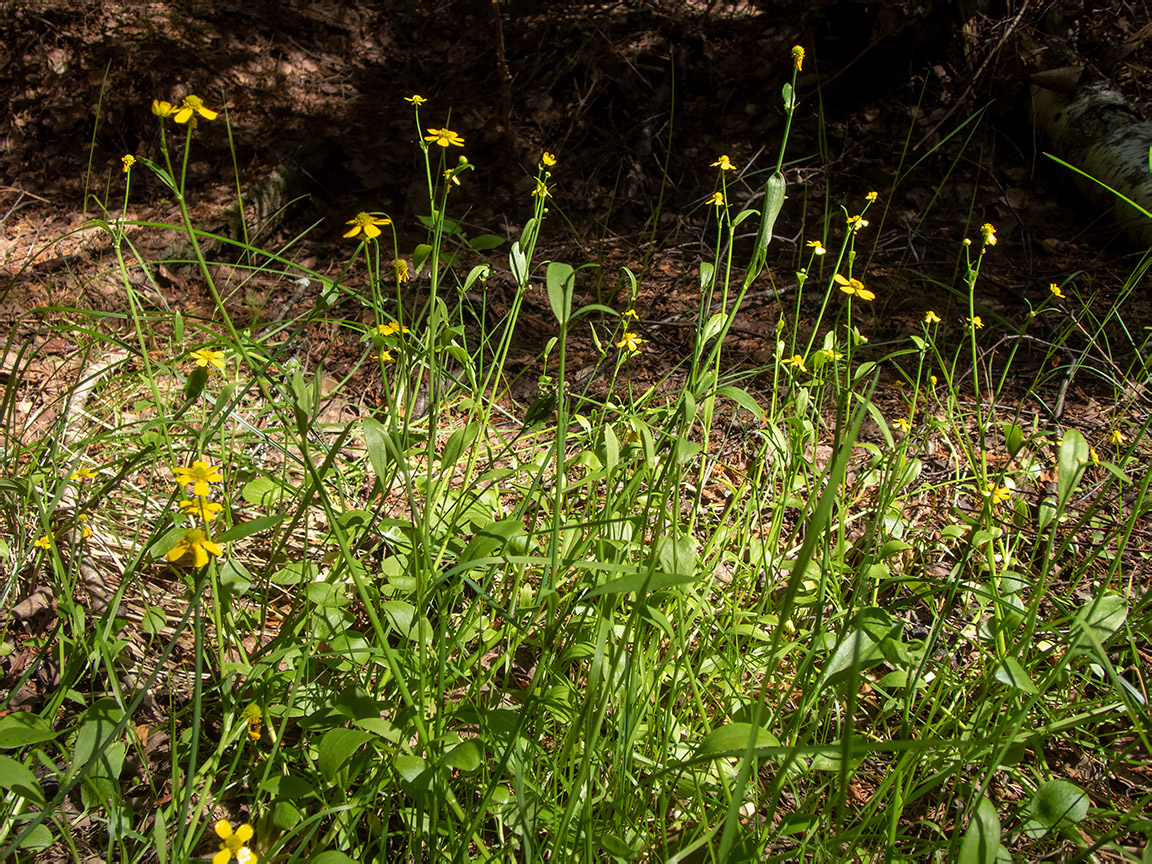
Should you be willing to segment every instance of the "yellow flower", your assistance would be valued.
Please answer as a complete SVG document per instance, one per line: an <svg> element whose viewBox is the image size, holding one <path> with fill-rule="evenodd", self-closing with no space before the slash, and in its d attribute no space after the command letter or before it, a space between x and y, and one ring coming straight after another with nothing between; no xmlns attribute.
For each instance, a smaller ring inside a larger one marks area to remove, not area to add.
<svg viewBox="0 0 1152 864"><path fill-rule="evenodd" d="M136 158L132 155L129 154L122 157L122 167L123 173L129 173L132 166L136 163Z"/></svg>
<svg viewBox="0 0 1152 864"><path fill-rule="evenodd" d="M867 202L872 203L877 200L878 194L876 191L870 191L865 197Z"/></svg>
<svg viewBox="0 0 1152 864"><path fill-rule="evenodd" d="M840 291L846 294L859 297L863 301L869 302L875 299L875 293L865 287L861 281L855 278L847 279L839 274L834 274L834 280L838 286Z"/></svg>
<svg viewBox="0 0 1152 864"><path fill-rule="evenodd" d="M196 501L184 500L179 501L178 505L184 514L194 516L199 518L206 522L214 521L217 517L217 513L223 509L222 505L214 502L210 502L203 498L196 498Z"/></svg>
<svg viewBox="0 0 1152 864"><path fill-rule="evenodd" d="M552 153L545 151L542 155L541 160L542 164L547 167L553 167L556 163L556 157Z"/></svg>
<svg viewBox="0 0 1152 864"><path fill-rule="evenodd" d="M711 167L718 167L723 171L736 170L736 166L733 165L727 155L721 155L717 161L711 164Z"/></svg>
<svg viewBox="0 0 1152 864"><path fill-rule="evenodd" d="M395 263L395 268L397 283L402 284L408 282L410 277L408 265L406 261L402 259L398 259Z"/></svg>
<svg viewBox="0 0 1152 864"><path fill-rule="evenodd" d="M826 361L837 361L843 359L844 355L840 352L830 349L822 349L816 353L823 357Z"/></svg>
<svg viewBox="0 0 1152 864"><path fill-rule="evenodd" d="M997 241L995 234L995 227L990 223L984 223L980 228L984 246L992 246L996 245Z"/></svg>
<svg viewBox="0 0 1152 864"><path fill-rule="evenodd" d="M209 121L216 119L218 115L217 112L207 109L200 98L194 95L189 95L183 99L180 108L175 111L174 121L181 124L186 123L196 115L198 115Z"/></svg>
<svg viewBox="0 0 1152 864"><path fill-rule="evenodd" d="M382 233L378 226L391 224L391 220L386 216L378 217L366 212L360 212L352 219L345 223L353 226L350 230L343 234L343 238L352 238L363 232L368 239L374 239Z"/></svg>
<svg viewBox="0 0 1152 864"><path fill-rule="evenodd" d="M51 537L48 535L43 535L34 542L34 547L46 550L51 549Z"/></svg>
<svg viewBox="0 0 1152 864"><path fill-rule="evenodd" d="M257 742L260 740L262 720L263 720L261 709L256 704L252 703L245 708L242 715L248 727L248 735L252 741Z"/></svg>
<svg viewBox="0 0 1152 864"><path fill-rule="evenodd" d="M425 136L424 140L438 145L445 148L452 146L464 146L464 139L456 133L446 128L428 128L429 135Z"/></svg>
<svg viewBox="0 0 1152 864"><path fill-rule="evenodd" d="M1060 287L1054 282L1049 285L1049 290L1051 294L1060 299L1065 299L1065 296L1062 291Z"/></svg>
<svg viewBox="0 0 1152 864"><path fill-rule="evenodd" d="M616 348L623 348L631 354L637 353L645 340L641 339L637 333L626 330L623 335L620 341L616 343Z"/></svg>
<svg viewBox="0 0 1152 864"><path fill-rule="evenodd" d="M865 227L868 227L869 223L862 215L857 215L853 216L849 216L847 220L847 230L851 233L856 232Z"/></svg>
<svg viewBox="0 0 1152 864"><path fill-rule="evenodd" d="M404 97L405 101L409 102L411 104L418 106L428 101L423 97L417 94L415 94L409 97Z"/></svg>
<svg viewBox="0 0 1152 864"><path fill-rule="evenodd" d="M785 358L782 362L784 365L791 366L800 371L806 372L807 370L803 358L797 354L789 358Z"/></svg>
<svg viewBox="0 0 1152 864"><path fill-rule="evenodd" d="M818 239L813 241L808 241L806 245L812 248L814 255L819 256L826 254L826 249Z"/></svg>
<svg viewBox="0 0 1152 864"><path fill-rule="evenodd" d="M374 352L371 356L372 359L383 363L394 362L395 358L393 357L388 349L381 349L378 354Z"/></svg>
<svg viewBox="0 0 1152 864"><path fill-rule="evenodd" d="M84 466L71 473L69 479L73 481L79 480L96 478L99 475L88 468Z"/></svg>
<svg viewBox="0 0 1152 864"><path fill-rule="evenodd" d="M398 322L393 321L378 326L375 331L376 334L383 337L387 337L399 333L410 333L409 328L401 326Z"/></svg>
<svg viewBox="0 0 1152 864"><path fill-rule="evenodd" d="M633 308L629 308L623 313L623 317L626 318L638 319L638 314Z"/></svg>
<svg viewBox="0 0 1152 864"><path fill-rule="evenodd" d="M929 382L932 387L936 386L938 382L938 378L934 375L929 375Z"/></svg>
<svg viewBox="0 0 1152 864"><path fill-rule="evenodd" d="M459 178L454 171L450 170L443 171L443 176L448 183L452 185L459 186L461 185Z"/></svg>
<svg viewBox="0 0 1152 864"><path fill-rule="evenodd" d="M207 349L201 349L190 353L190 357L195 361L195 365L201 367L207 367L211 365L221 369L225 368L225 353L221 351L215 351Z"/></svg>
<svg viewBox="0 0 1152 864"><path fill-rule="evenodd" d="M976 329L982 329L984 325L980 316L974 316L970 318L966 318L966 326Z"/></svg>
<svg viewBox="0 0 1152 864"><path fill-rule="evenodd" d="M542 180L537 180L536 186L532 193L532 197L537 197L546 198L552 196L546 185Z"/></svg>
<svg viewBox="0 0 1152 864"><path fill-rule="evenodd" d="M1011 498L1011 489L1007 486L999 487L992 481L988 481L985 489L983 493L985 497L989 498L994 506L1007 501Z"/></svg>
<svg viewBox="0 0 1152 864"><path fill-rule="evenodd" d="M791 56L794 68L797 71L802 71L802 66L805 56L805 51L803 47L798 45L792 47L791 52Z"/></svg>
<svg viewBox="0 0 1152 864"><path fill-rule="evenodd" d="M905 433L909 432L911 425L910 420L904 417L900 417L893 420L893 425L902 432Z"/></svg>
<svg viewBox="0 0 1152 864"><path fill-rule="evenodd" d="M925 315L924 320L925 324L939 324L941 321L940 317L932 310L928 310Z"/></svg>
<svg viewBox="0 0 1152 864"><path fill-rule="evenodd" d="M717 191L713 195L706 203L712 204L718 207L724 206L725 202L722 192Z"/></svg>
<svg viewBox="0 0 1152 864"><path fill-rule="evenodd" d="M1095 448L1090 448L1090 457L1093 465L1098 467L1100 463L1099 457Z"/></svg>
<svg viewBox="0 0 1152 864"><path fill-rule="evenodd" d="M174 469L175 479L178 485L193 485L193 495L200 497L207 497L210 491L209 483L221 482L223 478L218 468L205 461L194 461L190 467L183 467Z"/></svg>
<svg viewBox="0 0 1152 864"><path fill-rule="evenodd" d="M246 823L239 826L234 833L229 821L221 820L215 824L215 832L221 840L220 849L212 858L212 864L227 864L234 857L241 864L257 864L257 855L248 848L247 844L252 840L254 833L252 826Z"/></svg>
<svg viewBox="0 0 1152 864"><path fill-rule="evenodd" d="M1110 434L1110 440L1112 444L1117 445L1123 444L1128 440L1126 435L1125 435L1118 429L1114 429Z"/></svg>
<svg viewBox="0 0 1152 864"><path fill-rule="evenodd" d="M208 564L209 556L220 557L223 553L223 549L208 537L202 529L190 529L185 531L179 543L166 554L167 561L175 562L189 552L193 554L194 564L197 568Z"/></svg>
<svg viewBox="0 0 1152 864"><path fill-rule="evenodd" d="M171 116L176 110L172 104L166 101L160 100L153 100L151 108L153 114L160 117L165 118Z"/></svg>
<svg viewBox="0 0 1152 864"><path fill-rule="evenodd" d="M77 516L81 526L81 539L89 539L93 534L92 529L87 525L88 515L83 513L82 513Z"/></svg>

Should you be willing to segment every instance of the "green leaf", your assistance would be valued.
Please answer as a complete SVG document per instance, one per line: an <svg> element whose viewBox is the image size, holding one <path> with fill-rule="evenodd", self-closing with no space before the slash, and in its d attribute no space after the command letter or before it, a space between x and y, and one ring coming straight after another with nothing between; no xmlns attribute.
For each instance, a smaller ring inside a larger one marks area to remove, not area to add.
<svg viewBox="0 0 1152 864"><path fill-rule="evenodd" d="M761 270L766 259L766 252L773 235L774 224L782 208L785 198L786 183L782 173L776 170L768 179L765 185L763 213L755 243L752 262L744 283L749 284Z"/></svg>
<svg viewBox="0 0 1152 864"><path fill-rule="evenodd" d="M1034 694L1038 691L1030 676L1016 658L1006 657L1002 663L994 669L994 677L1002 683L1015 688L1025 693Z"/></svg>
<svg viewBox="0 0 1152 864"><path fill-rule="evenodd" d="M360 864L359 860L350 857L342 851L334 850L328 850L315 855L308 859L309 864Z"/></svg>
<svg viewBox="0 0 1152 864"><path fill-rule="evenodd" d="M419 274L423 269L429 258L433 250L432 246L428 244L420 244L415 247L413 254L413 275Z"/></svg>
<svg viewBox="0 0 1152 864"><path fill-rule="evenodd" d="M512 276L518 285L522 286L526 283L528 276L528 264L526 254L522 251L520 243L518 242L513 244L509 256L509 264Z"/></svg>
<svg viewBox="0 0 1152 864"><path fill-rule="evenodd" d="M444 754L440 761L441 766L458 770L467 773L477 770L481 762L482 751L478 742L474 739L463 741Z"/></svg>
<svg viewBox="0 0 1152 864"><path fill-rule="evenodd" d="M1062 511L1068 503L1078 483L1089 460L1089 445L1081 434L1075 430L1067 430L1063 436L1058 455L1058 508Z"/></svg>
<svg viewBox="0 0 1152 864"><path fill-rule="evenodd" d="M1101 597L1098 602L1089 602L1078 611L1077 618L1078 625L1089 632L1096 643L1102 644L1120 629L1126 620L1128 612L1128 604L1125 598L1118 594L1108 593Z"/></svg>
<svg viewBox="0 0 1152 864"><path fill-rule="evenodd" d="M674 539L669 537L660 537L653 543L658 565L658 570L667 576L680 582L689 582L694 580L698 562L694 542L689 536L682 535Z"/></svg>
<svg viewBox="0 0 1152 864"><path fill-rule="evenodd" d="M1000 843L1000 833L1001 827L995 806L989 799L982 797L963 837L957 859L957 864L995 864Z"/></svg>
<svg viewBox="0 0 1152 864"><path fill-rule="evenodd" d="M347 764L352 755L364 744L375 739L372 734L358 729L337 728L328 730L324 735L319 746L317 765L322 776L330 783L334 783L340 772Z"/></svg>
<svg viewBox="0 0 1152 864"><path fill-rule="evenodd" d="M21 711L16 711L0 719L0 749L13 749L55 738L58 733L53 731L45 720L38 715Z"/></svg>
<svg viewBox="0 0 1152 864"><path fill-rule="evenodd" d="M461 456L470 449L478 437L481 427L480 422L473 422L464 427L453 432L446 443L441 458L441 470L448 469L455 465Z"/></svg>
<svg viewBox="0 0 1152 864"><path fill-rule="evenodd" d="M32 772L20 762L10 757L0 755L0 789L5 789L34 803L40 805L45 804L45 798L42 790Z"/></svg>
<svg viewBox="0 0 1152 864"><path fill-rule="evenodd" d="M386 486L390 481L392 473L389 469L396 460L396 446L388 429L380 422L369 417L363 424L363 429L366 447L373 470L380 482Z"/></svg>
<svg viewBox="0 0 1152 864"><path fill-rule="evenodd" d="M821 677L821 686L832 683L834 678L843 679L883 660L881 643L899 628L887 611L876 607L860 609L852 622L853 627L836 648L827 663Z"/></svg>
<svg viewBox="0 0 1152 864"><path fill-rule="evenodd" d="M196 365L188 375L185 383L184 396L187 401L191 401L199 397L203 391L208 379L208 368Z"/></svg>
<svg viewBox="0 0 1152 864"><path fill-rule="evenodd" d="M700 285L701 289L705 289L713 282L715 269L714 265L708 262L700 262Z"/></svg>
<svg viewBox="0 0 1152 864"><path fill-rule="evenodd" d="M756 418L762 422L765 420L765 413L763 409L755 399L744 389L728 386L724 386L717 389L717 395L731 399L736 402L739 406L752 413Z"/></svg>
<svg viewBox="0 0 1152 864"><path fill-rule="evenodd" d="M745 752L754 729L751 723L739 722L724 725L714 730L703 739L697 749L697 754L703 756L730 755ZM755 731L754 748L781 746L778 738L766 729L758 727Z"/></svg>
<svg viewBox="0 0 1152 864"><path fill-rule="evenodd" d="M467 245L474 251L480 252L487 251L497 248L505 242L505 238L492 234L482 234L468 241Z"/></svg>
<svg viewBox="0 0 1152 864"><path fill-rule="evenodd" d="M466 278L463 287L463 291L468 292L477 280L483 282L487 280L491 269L489 264L482 264L473 266Z"/></svg>
<svg viewBox="0 0 1152 864"><path fill-rule="evenodd" d="M1010 423L1003 423L1002 427L1007 449L1010 455L1015 458L1022 448L1025 441L1025 436L1023 430L1017 425Z"/></svg>
<svg viewBox="0 0 1152 864"><path fill-rule="evenodd" d="M1031 815L1034 820L1049 829L1080 822L1088 815L1089 799L1086 793L1074 784L1063 780L1051 780L1042 784L1037 790L1031 802Z"/></svg>
<svg viewBox="0 0 1152 864"><path fill-rule="evenodd" d="M241 494L245 501L254 506L271 507L278 503L283 496L285 491L284 487L274 480L267 477L257 477L244 485L241 490Z"/></svg>
<svg viewBox="0 0 1152 864"><path fill-rule="evenodd" d="M227 531L215 538L217 542L228 542L241 539L275 527L287 518L284 514L276 514L239 523Z"/></svg>
<svg viewBox="0 0 1152 864"><path fill-rule="evenodd" d="M55 838L50 829L45 824L40 824L33 829L24 839L21 844L21 848L28 849L46 849L54 844Z"/></svg>
<svg viewBox="0 0 1152 864"><path fill-rule="evenodd" d="M549 262L546 273L546 287L549 301L552 310L559 323L564 327L571 317L572 296L574 285L574 270L570 265L559 262Z"/></svg>

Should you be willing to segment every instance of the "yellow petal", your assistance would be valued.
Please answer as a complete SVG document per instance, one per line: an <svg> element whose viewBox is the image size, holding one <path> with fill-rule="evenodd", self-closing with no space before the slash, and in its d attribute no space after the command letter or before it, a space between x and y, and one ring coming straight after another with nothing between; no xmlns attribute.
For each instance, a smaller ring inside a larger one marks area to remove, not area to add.
<svg viewBox="0 0 1152 864"><path fill-rule="evenodd" d="M227 840L233 836L233 830L230 824L227 820L219 820L214 827L215 833L223 840Z"/></svg>
<svg viewBox="0 0 1152 864"><path fill-rule="evenodd" d="M208 563L209 557L202 544L198 544L191 546L191 548L194 554L194 563L196 567L203 567Z"/></svg>
<svg viewBox="0 0 1152 864"><path fill-rule="evenodd" d="M244 823L236 830L235 835L242 844L246 844L251 840L254 835L254 830L250 824Z"/></svg>
<svg viewBox="0 0 1152 864"><path fill-rule="evenodd" d="M216 119L219 113L201 106L197 109L199 114L207 120L211 121Z"/></svg>
<svg viewBox="0 0 1152 864"><path fill-rule="evenodd" d="M212 860L213 864L228 864L231 857L231 852L226 848L222 848L221 850L214 854Z"/></svg>
<svg viewBox="0 0 1152 864"><path fill-rule="evenodd" d="M180 124L185 123L192 117L194 112L192 108L188 107L184 107L177 111L174 117L175 122Z"/></svg>
<svg viewBox="0 0 1152 864"><path fill-rule="evenodd" d="M362 226L358 224L355 224L355 227L343 234L343 238L350 238L354 237L360 233Z"/></svg>
<svg viewBox="0 0 1152 864"><path fill-rule="evenodd" d="M182 557L189 548L185 543L181 542L171 549L166 555L168 561L173 562ZM219 833L219 829L218 827L217 833Z"/></svg>
<svg viewBox="0 0 1152 864"><path fill-rule="evenodd" d="M363 231L368 238L373 239L381 235L381 230L372 223L368 223L363 226Z"/></svg>

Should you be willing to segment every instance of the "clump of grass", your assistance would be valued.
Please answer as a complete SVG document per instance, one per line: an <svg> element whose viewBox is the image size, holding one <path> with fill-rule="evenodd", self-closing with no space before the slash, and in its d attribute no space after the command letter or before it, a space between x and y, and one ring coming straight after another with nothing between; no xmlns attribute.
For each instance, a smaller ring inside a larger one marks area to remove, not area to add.
<svg viewBox="0 0 1152 864"><path fill-rule="evenodd" d="M4 619L3 652L30 658L7 694L0 726L0 857L41 849L127 861L394 860L997 860L997 855L1135 855L1149 798L1089 788L1063 768L1070 747L1111 771L1148 759L1146 693L1139 671L1148 631L1148 593L1133 570L1149 476L1137 429L1117 424L1097 442L996 401L1012 360L990 358L978 306L981 264L997 244L992 225L964 244L966 320L948 323L932 310L906 344L880 353L868 346L869 306L885 302L856 255L875 193L843 217L838 250L811 240L796 274L796 305L779 322L767 393L751 391L723 361L724 340L751 284L760 277L785 196L784 137L759 210L729 210L726 155L716 159L717 256L701 264L698 326L685 370L640 393L630 369L649 349L633 307L577 306L580 267L536 260L564 163L546 152L535 170L534 212L503 259L459 270L455 250L490 251L499 237L468 238L450 214L453 188L476 168L461 155L466 137L423 120L424 98L412 95L428 192L427 241L406 250L388 214L364 211L348 221L349 263L336 280L234 239L209 238L244 255L238 267L320 286L311 309L264 332L237 325L191 218L184 171L197 135L214 133L218 114L190 95L178 106L158 101L161 159L124 160L126 180L139 163L174 193L179 225L139 225L120 213L95 222L110 236L130 308L119 320L66 310L58 327L83 342L88 366L61 400L51 433L30 441L13 412L26 356L11 337L4 350L15 359L5 394L7 604L39 588L55 603L51 627L37 631L26 613ZM202 319L154 308L137 291L132 269L152 270L129 240L128 228L183 232L214 306ZM510 399L509 356L526 302L542 286L556 323L540 355L539 394L522 416ZM361 356L341 381L299 361L291 348L317 322L359 340ZM372 415L348 420L335 411L350 382L371 376L383 397ZM568 356L576 327L593 333L599 389L573 380ZM497 273L514 284L513 300L499 319L475 307L475 289ZM903 412L887 417L873 401L882 366L907 376ZM750 262L735 260L736 228L760 220ZM817 290L815 324L803 321L802 298ZM795 75L782 96L789 124L796 106ZM16 705L32 681L49 681L36 700ZM183 134L181 159L170 160L169 134Z"/></svg>

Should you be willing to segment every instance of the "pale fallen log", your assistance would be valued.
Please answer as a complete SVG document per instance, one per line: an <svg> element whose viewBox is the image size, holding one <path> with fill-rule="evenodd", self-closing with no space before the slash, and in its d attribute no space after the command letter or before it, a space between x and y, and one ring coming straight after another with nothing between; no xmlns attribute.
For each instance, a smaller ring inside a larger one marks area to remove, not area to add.
<svg viewBox="0 0 1152 864"><path fill-rule="evenodd" d="M1051 154L1082 172L1069 171L1074 182L1092 205L1110 214L1129 242L1140 248L1152 247L1152 177L1149 170L1149 149L1152 144L1152 125L1127 104L1122 95L1106 84L1081 84L1079 68L1071 67L1033 76L1033 124L1048 140Z"/></svg>

